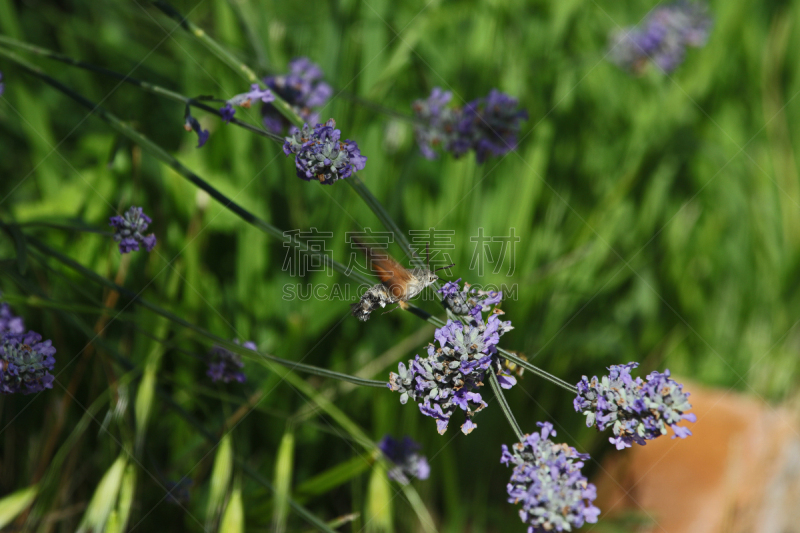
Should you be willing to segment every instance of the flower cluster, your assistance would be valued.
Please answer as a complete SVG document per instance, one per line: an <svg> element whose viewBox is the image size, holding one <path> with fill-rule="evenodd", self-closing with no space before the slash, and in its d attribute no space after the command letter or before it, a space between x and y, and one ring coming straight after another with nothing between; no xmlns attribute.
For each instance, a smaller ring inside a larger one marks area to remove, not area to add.
<svg viewBox="0 0 800 533"><path fill-rule="evenodd" d="M463 109L446 107L452 97L452 93L435 87L428 99L415 101L411 106L418 121L415 131L416 138L424 157L431 159L437 157L434 148L439 146L458 157L470 150L475 150L477 162L482 163L488 155L502 155L516 148L520 122L528 118L527 111L518 108L518 100L494 89L486 96L469 102Z"/></svg>
<svg viewBox="0 0 800 533"><path fill-rule="evenodd" d="M237 95L226 101L226 104L219 111L224 122L228 123L235 116L235 110L234 106L238 106L249 109L254 101L260 101L266 104L276 99L269 89L261 89L258 84L252 84L250 91Z"/></svg>
<svg viewBox="0 0 800 533"><path fill-rule="evenodd" d="M213 382L222 381L226 383L233 381L243 383L246 379L245 375L241 370L244 366L241 356L222 347L218 346L214 346L209 354L207 375L211 378ZM253 342L248 341L242 344L243 347L254 351L258 348ZM235 344L240 344L239 339L234 339Z"/></svg>
<svg viewBox="0 0 800 533"><path fill-rule="evenodd" d="M549 437L557 435L550 422L539 423L540 432L526 435L522 442L514 444L511 451L503 444L501 463L514 467L507 489L510 503L521 503L522 507L519 512L521 520L529 525L528 533L542 533L548 531L568 531L582 526L584 522L595 523L600 512L592 503L596 496L596 489L581 472L583 462L589 459L588 454L581 454L571 447L553 442Z"/></svg>
<svg viewBox="0 0 800 533"><path fill-rule="evenodd" d="M324 124L318 124L312 129L308 124L304 124L303 129L295 131L290 137L286 137L283 149L287 156L294 154L297 176L307 181L316 180L323 184L332 184L338 180L350 177L354 172L364 169L367 157L361 155L357 142L349 140L340 141L341 131L335 128L335 119L330 119Z"/></svg>
<svg viewBox="0 0 800 533"><path fill-rule="evenodd" d="M471 418L486 406L478 390L482 386L486 372L493 367L503 388L511 388L517 380L507 372L497 351L497 346L502 335L513 328L510 321L501 321L499 316L502 312L496 308L485 321L482 312L464 315L457 321L449 320L444 327L435 330L434 338L439 345L430 344L427 349L428 357L422 358L418 355L406 365L399 362L398 373L390 373L389 389L401 393L400 400L403 405L410 399L417 403L422 413L436 419L438 432L442 434L446 431L451 417L458 408L466 412L467 419L461 427L463 433L468 434L477 426Z"/></svg>
<svg viewBox="0 0 800 533"><path fill-rule="evenodd" d="M430 473L430 467L425 457L416 452L422 447L407 436L404 436L402 440L397 440L387 434L377 445L388 460L394 463L394 467L388 471L388 477L402 484L408 484L411 477L423 480L428 478Z"/></svg>
<svg viewBox="0 0 800 533"><path fill-rule="evenodd" d="M644 446L646 440L651 440L667 433L667 426L671 427L675 437L685 438L692 434L689 429L676 425L682 420L696 422L696 415L685 412L692 408L688 401L689 393L683 392L682 385L671 379L669 369L662 373L654 371L643 380L639 376L634 380L629 372L639 364L633 362L625 365L613 365L609 368L609 375L589 380L585 375L577 385L578 394L574 401L575 410L587 416L587 427L595 426L601 431L611 427L614 436L609 439L619 449L630 447L633 442Z"/></svg>
<svg viewBox="0 0 800 533"><path fill-rule="evenodd" d="M48 372L53 370L55 362L54 355L56 351L50 340L42 342L42 336L32 330L27 333L3 333L0 342L0 394L11 394L19 392L26 394L36 393L52 387L54 376Z"/></svg>
<svg viewBox="0 0 800 533"><path fill-rule="evenodd" d="M683 61L686 47L701 47L706 43L711 27L711 18L707 15L705 4L682 2L655 8L640 27L630 27L614 32L610 37L612 61L624 68L637 73L643 70L649 59L663 71L671 72Z"/></svg>
<svg viewBox="0 0 800 533"><path fill-rule="evenodd" d="M123 254L139 250L139 243L143 244L148 252L152 251L156 244L156 239L155 234L143 235L148 226L152 221L143 211L142 207L130 207L123 216L114 216L110 218L109 225L114 228L114 240L119 243L119 251Z"/></svg>
<svg viewBox="0 0 800 533"><path fill-rule="evenodd" d="M323 73L319 66L305 57L298 57L289 63L289 74L266 77L264 83L290 105L295 112L306 122L313 124L318 122L319 114L313 110L325 105L333 92L331 86L322 81ZM289 124L285 118L272 104L262 106L263 123L266 128L276 133L281 133Z"/></svg>
<svg viewBox="0 0 800 533"><path fill-rule="evenodd" d="M7 303L0 303L0 336L6 333L19 334L23 333L25 328L23 319L14 315Z"/></svg>

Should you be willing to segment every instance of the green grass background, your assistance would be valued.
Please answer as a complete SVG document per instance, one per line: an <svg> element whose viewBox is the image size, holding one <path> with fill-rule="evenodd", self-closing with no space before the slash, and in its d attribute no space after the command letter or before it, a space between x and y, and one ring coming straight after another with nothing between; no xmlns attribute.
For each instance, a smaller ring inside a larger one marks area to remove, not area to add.
<svg viewBox="0 0 800 533"><path fill-rule="evenodd" d="M634 78L605 59L608 31L639 22L655 4L642 1L426 1L258 2L251 0L181 0L175 6L260 74L284 71L290 58L304 54L320 65L338 95L324 111L369 158L361 177L403 229L453 229L455 275L476 283L518 284L517 298L502 305L517 329L504 336L502 345L572 383L616 363L640 361L642 373L667 367L675 374L779 402L797 390L800 210L795 127L800 105L798 2L713 2L714 26L707 47L688 50L686 62L669 76L652 68ZM342 531L421 530L420 522L396 485L386 489L370 475L371 459L348 428L326 413L287 426L287 418L308 403L308 396L268 369L248 360L246 385L215 388L206 380L203 358L210 345L138 307L130 307L102 333L109 346L84 357L88 336L54 309L24 299L31 292L7 271L17 268L14 242L5 234L0 246L5 264L0 287L29 325L55 342L59 377L55 389L34 397L0 397L0 493L7 494L32 484L56 425L64 425L52 445L64 452L64 467L43 482L41 531L74 531L101 478L130 442L138 471L130 524L141 530L202 530L212 485L219 482L225 495L240 492L247 532L272 530L276 504L268 490L234 466L230 478L214 476L215 450L161 397L154 398L146 434L133 418L140 376L149 359L158 386L213 434L258 390L260 402L231 432L234 452L325 521L350 513L369 512L370 503L392 500L374 520L359 517ZM0 102L0 217L19 222L77 217L97 226L131 204L145 207L160 242L154 254L133 254L123 285L219 337L253 339L263 352L352 374L382 355L388 364L411 358L433 340L431 327L406 312L374 317L365 325L348 316L348 301L282 300L284 284L299 282L282 269L286 248L251 227L57 91L0 58L6 90ZM382 231L379 221L343 182L329 188L299 180L278 145L196 111L212 138L201 151L183 127L183 106L108 78L34 56L26 56L57 79L116 114L236 201L279 228L329 230L332 257L346 263L350 252L343 234L366 227ZM248 82L149 3L0 1L0 33L150 81L185 94L227 97L246 90ZM413 435L431 461L431 478L413 483L441 531L524 531L513 506L504 502L508 469L499 464L500 445L515 438L495 404L477 416L478 430L465 438L454 422L445 436L436 435L434 422L388 391L364 388L337 396L335 404L375 442L385 433ZM437 85L452 91L458 105L497 88L517 97L529 113L517 152L477 165L473 156L426 161L419 155L409 123L353 102L353 94L402 113ZM540 420L555 421L562 439L599 459L610 450L606 436L585 428L567 393L528 374L507 396L525 432ZM92 309L67 311L92 328L105 294L70 271L29 258L24 280L58 302ZM114 279L121 260L112 242L101 236L37 228L30 232L101 275ZM520 235L513 275L468 270L479 227L490 235ZM162 501L164 483L188 474L194 481L186 510ZM115 379L114 395L73 442L66 438L91 403L104 396ZM338 485L303 493L297 487L339 464ZM113 348L136 364L129 384L108 351ZM294 435L293 454L280 469L276 457L284 435ZM85 365L71 401L62 412L65 389L80 364ZM312 273L300 283L346 283L344 277ZM307 531L311 526L290 512L286 531ZM325 380L307 378L312 389L325 390ZM370 378L387 379L388 366ZM441 314L433 301L420 305Z"/></svg>

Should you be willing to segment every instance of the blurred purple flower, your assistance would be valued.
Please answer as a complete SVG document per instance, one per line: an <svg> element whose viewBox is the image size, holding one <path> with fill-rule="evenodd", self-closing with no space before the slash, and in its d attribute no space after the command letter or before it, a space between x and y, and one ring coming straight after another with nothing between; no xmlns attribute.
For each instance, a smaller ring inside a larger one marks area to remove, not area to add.
<svg viewBox="0 0 800 533"><path fill-rule="evenodd" d="M246 379L245 375L241 370L244 366L241 356L222 347L218 346L214 346L211 350L209 355L207 375L211 378L213 382L222 381L226 383L233 381L243 383ZM257 346L251 341L242 343L242 347L255 351L257 350ZM235 344L240 344L239 339L234 339Z"/></svg>
<svg viewBox="0 0 800 533"><path fill-rule="evenodd" d="M13 394L19 392L26 394L35 393L52 387L54 377L48 372L54 369L55 360L53 356L56 352L50 340L42 342L42 336L32 330L27 333L3 333L0 339L0 394Z"/></svg>
<svg viewBox="0 0 800 533"><path fill-rule="evenodd" d="M268 103L274 101L275 97L269 89L261 89L258 83L253 83L249 92L236 95L227 101L227 104L234 106L238 106L246 108L250 108L253 102L260 101L264 103Z"/></svg>
<svg viewBox="0 0 800 533"><path fill-rule="evenodd" d="M707 41L712 23L705 3L691 3L684 0L676 3L655 8L639 27L629 27L613 32L610 37L611 55L612 61L621 67L636 73L642 72L649 60L666 72L670 72L677 68L683 61L687 47L703 47Z"/></svg>
<svg viewBox="0 0 800 533"><path fill-rule="evenodd" d="M266 77L263 82L273 91L291 106L294 111L307 123L314 124L318 122L319 116L315 109L323 107L332 95L333 91L329 84L322 81L323 73L319 66L305 57L300 57L292 60L289 65L289 74ZM263 123L266 128L276 133L281 133L289 124L288 120L271 104L262 106Z"/></svg>
<svg viewBox="0 0 800 533"><path fill-rule="evenodd" d="M355 172L364 168L367 158L361 154L356 142L350 140L340 141L341 131L335 128L335 119L330 119L324 124L317 124L312 130L308 124L304 124L303 129L295 131L291 136L286 138L283 148L287 156L294 154L297 176L307 181L316 180L323 184L332 184L338 180L349 177Z"/></svg>
<svg viewBox="0 0 800 533"><path fill-rule="evenodd" d="M109 225L114 228L114 240L119 243L119 251L123 254L139 250L139 245L141 242L149 253L156 246L156 238L154 234L144 235L144 233L152 221L143 211L141 207L130 207L124 214L124 216L114 216L110 218Z"/></svg>
<svg viewBox="0 0 800 533"><path fill-rule="evenodd" d="M482 163L488 155L500 156L517 148L517 137L520 127L520 121L527 120L528 115L526 110L518 108L519 104L518 100L493 88L488 96L474 100L465 106L462 118L458 124L459 145L454 148L454 155L458 156L465 151L465 146L475 150L477 163Z"/></svg>
<svg viewBox="0 0 800 533"><path fill-rule="evenodd" d="M387 459L394 463L394 467L388 471L389 478L404 484L408 484L411 477L423 480L428 478L430 473L430 467L425 457L416 452L422 447L407 436L404 436L402 440L397 440L389 435L385 435L378 445L378 446Z"/></svg>
<svg viewBox="0 0 800 533"><path fill-rule="evenodd" d="M235 108L228 102L226 105L219 109L222 120L226 123L228 123L234 118L235 112Z"/></svg>
<svg viewBox="0 0 800 533"><path fill-rule="evenodd" d="M23 319L14 315L7 303L0 303L0 336L6 333L20 334L23 333L25 328Z"/></svg>
<svg viewBox="0 0 800 533"><path fill-rule="evenodd" d="M0 72L0 95L1 97L4 93L4 89L3 76L2 72Z"/></svg>
<svg viewBox="0 0 800 533"><path fill-rule="evenodd" d="M517 100L495 89L491 90L488 96L474 100L466 105L463 109L446 107L452 97L452 93L436 87L426 100L416 100L412 106L417 122L414 129L416 138L424 157L431 159L437 157L434 148L440 147L458 157L470 150L475 150L478 163L482 163L488 155L502 155L516 148L520 122L528 117L527 112L519 108Z"/></svg>
<svg viewBox="0 0 800 533"><path fill-rule="evenodd" d="M507 489L509 503L522 504L519 514L522 521L528 525L528 533L542 533L552 531L570 531L581 526L586 522L595 523L600 512L592 503L596 496L596 489L582 473L581 468L590 455L578 453L574 448L553 442L549 437L556 436L552 424L539 422L540 432L526 435L522 442L514 444L509 452L507 445L502 445L501 464L514 467Z"/></svg>
<svg viewBox="0 0 800 533"><path fill-rule="evenodd" d="M188 105L186 111L184 129L187 131L195 131L198 137L198 143L197 148L201 148L207 141L210 134L209 130L203 130L198 120L190 114Z"/></svg>
<svg viewBox="0 0 800 533"><path fill-rule="evenodd" d="M575 410L586 415L588 427L596 426L598 430L612 429L613 436L609 440L618 450L632 446L633 442L644 446L646 440L651 440L667 433L667 427L672 427L675 437L685 438L691 435L690 429L676 425L683 420L695 423L696 415L685 412L692 408L688 400L689 393L683 392L682 386L670 378L669 369L662 373L654 371L643 381L639 376L634 380L629 372L639 364L633 362L625 365L612 365L609 369L609 375L599 379L595 376L590 381L585 375L577 385L578 394L573 403Z"/></svg>

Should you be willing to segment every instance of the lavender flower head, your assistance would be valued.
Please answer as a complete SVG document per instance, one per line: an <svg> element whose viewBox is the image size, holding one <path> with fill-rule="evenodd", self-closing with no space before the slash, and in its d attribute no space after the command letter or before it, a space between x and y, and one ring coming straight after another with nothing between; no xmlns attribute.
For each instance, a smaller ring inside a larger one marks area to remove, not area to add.
<svg viewBox="0 0 800 533"><path fill-rule="evenodd" d="M446 107L452 97L452 93L435 87L428 98L414 101L412 107L415 116L418 121L414 128L414 133L423 156L429 159L435 159L437 155L433 148L440 147L449 151L457 138L457 124L461 117L460 109Z"/></svg>
<svg viewBox="0 0 800 533"><path fill-rule="evenodd" d="M459 138L453 149L454 155L458 156L470 148L476 150L476 159L478 163L482 163L488 155L500 156L516 148L520 122L527 119L528 115L526 110L518 108L519 103L517 99L492 88L488 96L474 100L465 106L462 118L458 125L458 132Z"/></svg>
<svg viewBox="0 0 800 533"><path fill-rule="evenodd" d="M378 445L378 446L387 459L394 463L394 467L388 471L388 477L402 484L408 484L411 477L423 480L428 478L430 473L430 467L425 457L416 452L422 447L407 436L404 436L402 440L397 440L389 435L385 435Z"/></svg>
<svg viewBox="0 0 800 533"><path fill-rule="evenodd" d="M54 377L48 372L54 369L55 360L53 356L56 352L50 340L42 342L42 336L32 330L27 333L3 333L0 342L0 394L13 394L18 392L29 394L52 388Z"/></svg>
<svg viewBox="0 0 800 533"><path fill-rule="evenodd" d="M226 383L233 381L241 383L245 382L246 376L241 370L244 366L241 356L222 347L218 346L214 346L210 352L209 357L207 375L211 378L213 382L222 381ZM247 341L242 344L242 346L253 351L257 350L257 346L252 341ZM240 344L239 339L234 339L235 344Z"/></svg>
<svg viewBox="0 0 800 533"><path fill-rule="evenodd" d="M528 525L528 533L542 533L552 531L569 531L582 526L585 522L595 523L600 512L592 503L596 496L596 489L580 471L585 461L589 459L589 454L581 454L571 447L553 442L549 437L557 435L550 422L539 423L540 432L526 435L522 442L514 444L510 452L506 445L502 445L501 464L514 467L507 489L509 497L508 502L522 505L519 514L522 521Z"/></svg>
<svg viewBox="0 0 800 533"><path fill-rule="evenodd" d="M319 121L319 113L314 109L323 107L332 95L333 91L330 85L322 81L323 73L319 66L305 57L300 57L292 60L289 64L289 74L266 77L264 83L290 105L295 112L306 122L313 124ZM262 110L263 122L265 127L276 133L281 133L289 124L283 115L272 105L263 105Z"/></svg>
<svg viewBox="0 0 800 533"><path fill-rule="evenodd" d="M516 383L516 379L507 373L497 352L497 346L502 335L513 328L510 321L500 321L499 309L485 320L481 311L460 317L458 321L448 320L445 326L436 330L434 336L439 345L430 344L427 349L428 357L422 358L418 355L406 365L399 362L398 373L390 373L389 389L400 393L400 403L405 404L410 399L417 403L422 414L436 419L438 433L444 434L451 418L457 409L465 411L467 420L461 425L462 433L468 434L477 427L471 418L486 406L478 390L483 384L486 373L492 367L497 374L502 387L508 389Z"/></svg>
<svg viewBox="0 0 800 533"><path fill-rule="evenodd" d="M649 59L665 72L671 72L682 63L687 47L700 47L705 45L711 28L711 21L705 4L682 1L673 4L655 8L640 27L629 27L612 33L610 40L612 62L632 72L641 73Z"/></svg>
<svg viewBox="0 0 800 533"><path fill-rule="evenodd" d="M123 254L139 250L139 244L142 243L148 252L152 251L156 244L156 238L154 234L144 235L144 233L152 221L143 211L142 207L131 207L125 212L124 216L114 216L110 218L109 225L114 228L114 240L118 242L120 253Z"/></svg>
<svg viewBox="0 0 800 533"><path fill-rule="evenodd" d="M332 184L338 180L349 177L355 172L363 169L367 158L361 154L356 142L350 140L340 141L341 131L335 128L335 119L330 119L324 124L317 124L312 130L308 124L304 124L303 129L295 131L290 137L286 137L283 149L287 156L294 154L297 176L307 181L316 180L323 184Z"/></svg>
<svg viewBox="0 0 800 533"><path fill-rule="evenodd" d="M4 88L3 77L2 72L0 72L0 96L2 96L4 92Z"/></svg>
<svg viewBox="0 0 800 533"><path fill-rule="evenodd" d="M685 412L692 408L688 401L689 393L683 392L682 386L670 378L669 369L662 373L654 371L643 381L639 376L634 380L629 372L639 364L634 362L624 365L613 365L609 368L609 375L589 380L585 375L577 385L578 394L573 403L576 411L586 415L587 427L596 426L600 431L611 428L614 436L608 439L620 450L631 446L633 442L644 446L646 441L667 434L667 427L671 427L675 437L685 438L691 435L690 429L676 425L683 420L696 422L696 415Z"/></svg>
<svg viewBox="0 0 800 533"><path fill-rule="evenodd" d="M416 101L411 105L418 122L414 129L416 138L424 157L431 159L436 157L435 147L440 147L458 157L470 150L475 150L478 163L482 163L488 155L502 155L516 148L520 122L528 117L527 112L523 109L518 109L518 100L494 89L485 97L474 100L466 105L463 109L446 107L452 96L451 92L434 88L428 99Z"/></svg>
<svg viewBox="0 0 800 533"><path fill-rule="evenodd" d="M19 334L24 333L25 328L23 319L14 315L7 303L0 303L0 336L6 333Z"/></svg>

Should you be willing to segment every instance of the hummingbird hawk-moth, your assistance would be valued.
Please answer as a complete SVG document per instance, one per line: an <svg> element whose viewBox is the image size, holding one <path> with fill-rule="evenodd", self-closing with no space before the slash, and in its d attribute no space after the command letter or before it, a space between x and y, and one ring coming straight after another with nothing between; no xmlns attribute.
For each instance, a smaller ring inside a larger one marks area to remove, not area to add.
<svg viewBox="0 0 800 533"><path fill-rule="evenodd" d="M365 252L369 268L378 275L381 282L368 289L361 297L359 302L352 304L352 315L364 322L369 319L370 313L378 307L384 308L388 304L396 303L400 306L406 308L405 302L420 294L424 289L439 279L435 272L427 268L416 267L410 270L404 267L387 253L378 252L373 248L360 240L353 238L354 242ZM450 266L437 269L441 270Z"/></svg>

